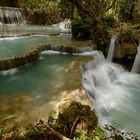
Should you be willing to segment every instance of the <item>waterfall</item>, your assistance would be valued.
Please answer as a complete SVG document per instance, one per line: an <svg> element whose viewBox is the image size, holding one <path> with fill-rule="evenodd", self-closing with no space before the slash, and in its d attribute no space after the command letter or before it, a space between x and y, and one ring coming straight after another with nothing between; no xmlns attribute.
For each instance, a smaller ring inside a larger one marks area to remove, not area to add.
<svg viewBox="0 0 140 140"><path fill-rule="evenodd" d="M1 24L4 23L4 18L3 11L4 10L0 9L0 22Z"/></svg>
<svg viewBox="0 0 140 140"><path fill-rule="evenodd" d="M131 72L135 73L139 73L140 71L140 42L139 45L137 48L137 53L132 67Z"/></svg>
<svg viewBox="0 0 140 140"><path fill-rule="evenodd" d="M16 23L21 24L24 22L23 13L22 15L22 10L19 8L5 7L0 7L0 23L5 24L18 24Z"/></svg>
<svg viewBox="0 0 140 140"><path fill-rule="evenodd" d="M117 37L114 35L111 39L108 53L107 57L107 61L111 62L113 58L115 50L116 45L116 41Z"/></svg>
<svg viewBox="0 0 140 140"><path fill-rule="evenodd" d="M100 51L92 51L92 55L96 56L95 57L95 59L90 61L86 63L81 64L81 69L82 73L86 73L84 72L95 69L97 66L105 62L105 58L102 52ZM84 53L83 54L83 55L87 55L85 54L90 55L90 53L86 52Z"/></svg>
<svg viewBox="0 0 140 140"><path fill-rule="evenodd" d="M102 59L102 53L99 52L99 54L95 56L95 60L90 61L81 65L82 79L82 84L85 89L86 89L89 99L91 100L93 104L92 109L94 108L99 119L99 123L100 125L107 124L113 124L114 122L120 125L122 128L135 133L140 136L140 112L139 108L140 96L140 76L136 74L131 73L124 70L123 67L117 64L111 63Z"/></svg>

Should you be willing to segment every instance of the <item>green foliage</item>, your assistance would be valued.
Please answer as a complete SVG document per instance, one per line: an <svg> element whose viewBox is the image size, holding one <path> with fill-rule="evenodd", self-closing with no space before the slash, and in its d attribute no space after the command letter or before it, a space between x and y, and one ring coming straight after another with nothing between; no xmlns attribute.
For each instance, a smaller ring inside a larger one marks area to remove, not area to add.
<svg viewBox="0 0 140 140"><path fill-rule="evenodd" d="M19 5L18 4L19 0L12 1L10 0L0 0L0 6L9 7L18 7Z"/></svg>
<svg viewBox="0 0 140 140"><path fill-rule="evenodd" d="M84 131L80 130L79 130L78 134L79 132L79 136L74 138L74 140L107 140L108 139L107 135L104 130L99 127L98 127L91 133L89 133L89 134Z"/></svg>
<svg viewBox="0 0 140 140"><path fill-rule="evenodd" d="M0 129L0 139L4 139L6 135L6 140L38 140L53 139L57 139L57 135L52 131L52 129L55 125L57 126L64 123L68 125L69 125L69 122L65 120L61 119L62 121L66 121L64 122L60 122L51 118L52 119L51 122L49 122L51 125L41 120L36 124L29 124L25 129L24 134L23 132L22 136L18 129L14 130L11 130L11 132L5 133L4 130L4 126L1 126ZM97 126L91 131L86 131L82 129L76 130L73 134L73 139L76 140L138 140L138 137L132 132L128 132L119 128L120 127L115 124L113 125L106 125L102 127ZM66 131L67 134L68 127L66 128L63 127L67 125L61 125L63 126L59 126L59 129L55 129L56 131L61 132L60 130L61 128ZM10 116L5 119L8 120L12 118L11 116ZM78 105L82 110L81 106L82 107L80 103ZM61 115L63 114L59 114L62 116L60 117L65 117ZM51 115L50 117L52 117ZM62 132L61 134L63 134Z"/></svg>
<svg viewBox="0 0 140 140"><path fill-rule="evenodd" d="M128 132L124 130L122 130L118 127L120 126L117 126L116 124L114 125L105 125L104 127L104 131L108 133L107 137L108 135L108 137L113 139L114 140L138 140L138 136L134 133L132 132Z"/></svg>
<svg viewBox="0 0 140 140"><path fill-rule="evenodd" d="M139 15L140 15L140 1L138 1L137 6L137 8L136 8Z"/></svg>
<svg viewBox="0 0 140 140"><path fill-rule="evenodd" d="M130 132L131 133L122 130L117 127L117 126L106 125L103 127L96 127L96 128L93 132L89 133L89 134L84 131L80 130L78 131L79 135L73 139L76 140L138 140L138 138L134 133Z"/></svg>
<svg viewBox="0 0 140 140"><path fill-rule="evenodd" d="M45 0L25 0L27 1L24 0L20 0L20 6L27 11L32 12L33 12L39 9L41 6L43 4L47 1Z"/></svg>
<svg viewBox="0 0 140 140"><path fill-rule="evenodd" d="M104 130L100 127L96 127L94 131L93 130L92 138L93 136L95 140L105 140L107 136L105 130Z"/></svg>
<svg viewBox="0 0 140 140"><path fill-rule="evenodd" d="M93 18L93 20L97 20L96 18L100 19L101 18L102 18L105 13L110 9L111 9L114 4L117 1L115 0L101 0L103 1L95 0L80 0L82 1L76 0L68 0L75 5L79 13L80 16L81 14L91 18Z"/></svg>
<svg viewBox="0 0 140 140"><path fill-rule="evenodd" d="M28 18L29 23L34 24L45 24L58 23L55 21L59 19L59 11L57 5L58 7L58 3L52 0L47 0L49 1L43 0L30 0L24 1L26 0L21 0L20 3L20 7L23 8L26 14L27 20Z"/></svg>
<svg viewBox="0 0 140 140"><path fill-rule="evenodd" d="M12 120L16 118L16 116L12 115L7 115L7 116L0 120L0 124L5 123L7 121L8 121Z"/></svg>
<svg viewBox="0 0 140 140"><path fill-rule="evenodd" d="M73 101L69 102L69 101L65 103L60 107L60 111L57 117L57 118L50 117L48 123L49 121L50 126L51 126L60 133L66 136L66 137L73 138L76 134L77 133L76 130L78 126L82 126L80 127L88 132L92 131L97 125L97 116L96 116L94 111L91 111L89 106L85 105L83 105L79 102ZM83 126L85 127L82 127Z"/></svg>
<svg viewBox="0 0 140 140"><path fill-rule="evenodd" d="M58 4L58 7L61 13L61 16L65 18L69 18L72 19L74 15L74 10L75 8L73 4L67 0L60 0Z"/></svg>
<svg viewBox="0 0 140 140"><path fill-rule="evenodd" d="M133 43L136 47L138 44L138 38L136 34L133 30L127 29L121 32L119 37L120 43L125 43L123 42L127 43L130 42L128 43Z"/></svg>
<svg viewBox="0 0 140 140"><path fill-rule="evenodd" d="M0 120L0 139L4 138L3 137L4 134L5 136L5 126L7 122L13 121L16 117L17 116L12 115L8 115L6 116ZM19 131L17 130L12 130L12 131L8 133L8 139L6 140L20 140L19 137Z"/></svg>
<svg viewBox="0 0 140 140"><path fill-rule="evenodd" d="M116 22L115 18L111 15L108 15L102 18L103 24L104 26L109 27L116 27Z"/></svg>
<svg viewBox="0 0 140 140"><path fill-rule="evenodd" d="M9 135L8 139L11 140L21 140L20 132L17 130L13 131L9 134Z"/></svg>
<svg viewBox="0 0 140 140"><path fill-rule="evenodd" d="M44 133L44 129L41 127L37 125L29 124L26 128L26 132L24 136L24 139L27 140L25 139L30 139L34 138L35 139L39 139L42 135Z"/></svg>
<svg viewBox="0 0 140 140"><path fill-rule="evenodd" d="M90 27L89 22L88 22L84 19L82 19L79 17L76 18L75 17L72 23L72 34L74 39L86 39L84 40L90 39L91 35Z"/></svg>
<svg viewBox="0 0 140 140"><path fill-rule="evenodd" d="M8 0L1 0L0 2L0 6L8 6Z"/></svg>
<svg viewBox="0 0 140 140"><path fill-rule="evenodd" d="M140 10L138 10L139 8L139 6L136 6L139 4L139 0L123 0L125 1L120 1L119 8L120 9L119 12L119 16L121 21L133 21L135 18L136 13Z"/></svg>
<svg viewBox="0 0 140 140"><path fill-rule="evenodd" d="M76 17L73 19L72 24L72 33L74 38L79 39L87 39L92 38L97 45L97 49L104 50L108 44L109 39L107 31L108 25L109 24L111 25L113 21L112 22L109 18L107 21L105 21L104 16L112 7L115 3L118 0L105 0L101 1L97 0L80 0L82 1L76 0L68 0L76 7L77 11L79 17L77 19L77 14ZM108 21L110 21L111 22L107 24Z"/></svg>
<svg viewBox="0 0 140 140"><path fill-rule="evenodd" d="M79 130L78 132L78 136L73 138L75 139L73 140L86 140L87 139L87 135L85 131Z"/></svg>
<svg viewBox="0 0 140 140"><path fill-rule="evenodd" d="M112 17L105 17L101 20L103 21L97 25L95 25L97 24L85 16L84 15L80 15L80 16L75 17L72 22L72 35L74 39L79 39L84 40L93 39L95 43L96 41L97 49L98 49L104 52L107 47L108 47L110 38L109 39L109 35L107 31L108 27L115 25L116 22L115 21Z"/></svg>
<svg viewBox="0 0 140 140"><path fill-rule="evenodd" d="M100 127L96 127L95 130L94 130L90 133L84 132L86 131L80 130L78 132L78 136L73 139L76 140L107 140L108 139L107 134L104 129Z"/></svg>
<svg viewBox="0 0 140 140"><path fill-rule="evenodd" d="M96 40L97 49L103 51L101 52L105 53L105 50L108 46L110 41L109 34L107 31L107 28L109 27L103 25L99 26L98 30L97 28L96 31L93 32L95 32L93 37L94 37L95 42Z"/></svg>
<svg viewBox="0 0 140 140"><path fill-rule="evenodd" d="M1 126L0 128L0 139L2 136L3 132L3 128Z"/></svg>
<svg viewBox="0 0 140 140"><path fill-rule="evenodd" d="M138 25L137 23L134 27L134 29L138 29L139 31L140 27L140 22Z"/></svg>

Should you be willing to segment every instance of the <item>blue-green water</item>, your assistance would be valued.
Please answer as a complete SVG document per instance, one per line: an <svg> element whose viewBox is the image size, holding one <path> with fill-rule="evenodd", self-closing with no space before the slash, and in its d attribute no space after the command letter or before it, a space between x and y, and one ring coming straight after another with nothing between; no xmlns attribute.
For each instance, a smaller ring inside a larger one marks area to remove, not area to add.
<svg viewBox="0 0 140 140"><path fill-rule="evenodd" d="M21 92L36 94L48 94L49 97L51 92L51 96L57 88L57 90L65 85L65 78L69 64L77 58L79 58L77 56L63 55L44 55L40 57L41 59L17 69L10 70L8 71L4 71L0 73L0 93L8 94L12 93Z"/></svg>
<svg viewBox="0 0 140 140"><path fill-rule="evenodd" d="M28 123L36 121L39 119L47 119L49 110L53 107L51 106L57 105L58 100L62 95L63 92L68 90L73 89L79 88L80 81L79 76L78 74L73 72L71 73L69 70L69 65L74 61L80 57L76 56L66 55L62 55L52 54L54 55L43 54L37 61L21 67L17 69L13 69L8 71L1 71L0 74L0 106L1 106L0 110L1 116L0 114L0 119L4 117L8 114L16 116L15 122L19 123L19 127L21 125L23 126ZM76 80L79 79L78 81Z"/></svg>
<svg viewBox="0 0 140 140"><path fill-rule="evenodd" d="M53 37L45 36L29 36L27 37L16 38L12 38L1 40L0 41L0 58L10 57L15 56L21 55L29 51L33 48L36 47L41 44L46 44L59 45L74 46L79 47L86 46L90 46L91 44L90 40L89 42L87 41L88 42L80 41L76 41L66 38L68 39L58 36Z"/></svg>
<svg viewBox="0 0 140 140"><path fill-rule="evenodd" d="M0 71L0 119L1 119L8 115L12 115L16 116L14 122L18 123L19 127L28 123L36 121L39 119L46 119L48 116L48 112L52 107L53 105L57 105L58 100L61 96L64 91L71 90L79 88L80 84L80 77L78 73L74 71L70 72L69 69L69 65L78 58L78 56L64 55L58 55L56 54L52 55L46 54L42 54L39 59L31 63L16 69L12 69L7 71ZM3 26L0 29L0 35L5 36L9 36L34 33L45 34L51 34L51 36L46 35L20 37L0 38L0 59L16 56L22 55L41 44L62 45L69 46L82 47L91 46L93 42L77 41L72 40L70 36L65 34L57 36L52 36L54 34L60 34L61 30L57 26L46 26L48 27L40 26L8 26Z"/></svg>
<svg viewBox="0 0 140 140"><path fill-rule="evenodd" d="M71 73L69 70L69 65L74 61L80 57L76 56L68 55L60 55L56 54L52 55L44 53L40 57L39 59L31 63L16 69L12 69L7 71L0 71L0 114L1 112L0 118L3 118L6 114L10 114L18 116L16 121L22 123L25 121L28 123L31 121L34 121L41 118L47 118L47 114L50 106L49 104L55 100L57 100L59 96L61 96L62 92L68 90L72 89L79 88L80 82L79 74L74 72ZM80 47L89 45L89 42L84 42L74 41L69 38L64 38L60 36L51 37L47 36L28 36L28 37L0 39L0 58L2 59L8 57L16 56L21 55L27 52L41 44L63 45Z"/></svg>
<svg viewBox="0 0 140 140"><path fill-rule="evenodd" d="M10 25L4 25L0 26L0 35L6 35L4 36L11 35L23 34L32 33L38 33L53 34L58 34L62 31L61 30L57 24L55 25L48 25L44 26L34 25L12 25L8 24Z"/></svg>

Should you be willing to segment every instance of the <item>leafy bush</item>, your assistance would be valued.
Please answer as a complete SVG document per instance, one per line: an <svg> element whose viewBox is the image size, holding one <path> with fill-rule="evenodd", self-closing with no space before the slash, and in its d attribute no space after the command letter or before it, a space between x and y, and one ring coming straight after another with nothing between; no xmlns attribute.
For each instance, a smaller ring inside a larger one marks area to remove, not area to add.
<svg viewBox="0 0 140 140"><path fill-rule="evenodd" d="M72 35L74 39L81 39L85 40L90 39L91 35L89 23L84 19L79 18L81 17L75 17L77 18L73 19L72 24Z"/></svg>
<svg viewBox="0 0 140 140"><path fill-rule="evenodd" d="M91 133L89 133L89 134L84 131L80 130L79 131L79 135L73 139L76 140L138 140L138 138L133 132L129 132L131 133L122 130L115 126L107 125L103 126L105 127L96 127L96 129Z"/></svg>
<svg viewBox="0 0 140 140"><path fill-rule="evenodd" d="M103 24L104 26L111 27L116 27L116 21L113 16L109 15L107 16L106 16L102 18Z"/></svg>
<svg viewBox="0 0 140 140"><path fill-rule="evenodd" d="M138 44L138 38L136 34L133 30L127 29L129 30L126 30L122 32L121 32L119 37L120 43L125 43L123 42L128 43L133 43L136 47Z"/></svg>
<svg viewBox="0 0 140 140"><path fill-rule="evenodd" d="M41 127L37 125L30 124L30 126L29 124L26 128L26 132L24 136L26 140L27 139L33 139L31 138L38 139L39 140L40 138L44 133L44 129L41 125Z"/></svg>
<svg viewBox="0 0 140 140"><path fill-rule="evenodd" d="M0 126L0 140L2 138L3 130L2 126L1 128Z"/></svg>
<svg viewBox="0 0 140 140"><path fill-rule="evenodd" d="M61 15L63 18L67 18L72 19L74 15L74 7L72 3L70 1L66 0L59 0L58 5L58 7L60 11Z"/></svg>
<svg viewBox="0 0 140 140"><path fill-rule="evenodd" d="M57 6L57 3L51 1L41 0L26 0L28 1L21 0L20 3L20 7L23 8L26 14L26 16L30 24L49 24L58 23L60 20L60 13Z"/></svg>
<svg viewBox="0 0 140 140"><path fill-rule="evenodd" d="M139 23L135 25L134 28L134 29L138 29L139 31L140 27L140 23Z"/></svg>
<svg viewBox="0 0 140 140"><path fill-rule="evenodd" d="M108 35L107 29L109 25L103 24L100 26L98 26L98 27L93 24L91 24L90 20L83 16L83 18L78 17L73 20L72 25L72 35L74 39L80 39L84 40L93 39L97 46L97 49L102 51L104 52L107 47L108 47L110 38L109 37L109 33Z"/></svg>
<svg viewBox="0 0 140 140"><path fill-rule="evenodd" d="M109 33L107 31L107 27L105 26L100 26L96 32L95 31L94 38L95 43L96 41L97 49L103 51L101 52L105 53L105 51L109 44L110 40Z"/></svg>

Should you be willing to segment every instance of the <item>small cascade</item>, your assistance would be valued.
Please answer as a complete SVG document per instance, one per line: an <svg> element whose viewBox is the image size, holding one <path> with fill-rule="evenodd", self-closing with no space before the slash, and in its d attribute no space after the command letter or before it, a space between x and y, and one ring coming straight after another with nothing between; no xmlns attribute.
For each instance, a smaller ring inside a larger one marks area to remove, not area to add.
<svg viewBox="0 0 140 140"><path fill-rule="evenodd" d="M0 23L3 24L18 24L16 23L21 24L24 22L23 13L22 15L22 10L19 8L5 7L0 7Z"/></svg>
<svg viewBox="0 0 140 140"><path fill-rule="evenodd" d="M60 23L59 26L63 33L64 32L71 32L71 20L67 19L69 20L66 20Z"/></svg>
<svg viewBox="0 0 140 140"><path fill-rule="evenodd" d="M93 48L91 47L82 47L78 49L78 52L81 53L93 51Z"/></svg>
<svg viewBox="0 0 140 140"><path fill-rule="evenodd" d="M107 61L110 62L112 61L114 54L116 45L116 41L117 37L114 35L111 39L108 53L107 57Z"/></svg>
<svg viewBox="0 0 140 140"><path fill-rule="evenodd" d="M82 73L86 73L84 72L95 69L97 66L105 62L105 58L102 52L100 51L94 51L93 50L92 55L95 56L95 59L90 61L86 63L81 64L81 69ZM84 56L85 54L86 53L87 53L88 56L90 56L90 53L86 52L85 53L83 53Z"/></svg>
<svg viewBox="0 0 140 140"><path fill-rule="evenodd" d="M99 119L99 123L100 125L107 124L113 124L114 122L121 126L123 129L127 129L127 131L131 131L135 133L140 136L140 119L139 121L140 115L139 105L140 99L140 86L139 88L140 80L140 76L136 74L133 74L124 70L123 67L117 64L111 63L102 58L102 57L101 53L97 53L99 54L95 56L95 60L90 61L81 65L82 79L82 84L85 89L86 89L88 97L93 102L92 110L93 108L95 109Z"/></svg>
<svg viewBox="0 0 140 140"><path fill-rule="evenodd" d="M135 73L139 73L140 71L140 42L139 45L137 48L137 53L132 67L131 72Z"/></svg>
<svg viewBox="0 0 140 140"><path fill-rule="evenodd" d="M1 24L4 23L4 16L3 11L4 10L0 9L0 22Z"/></svg>

